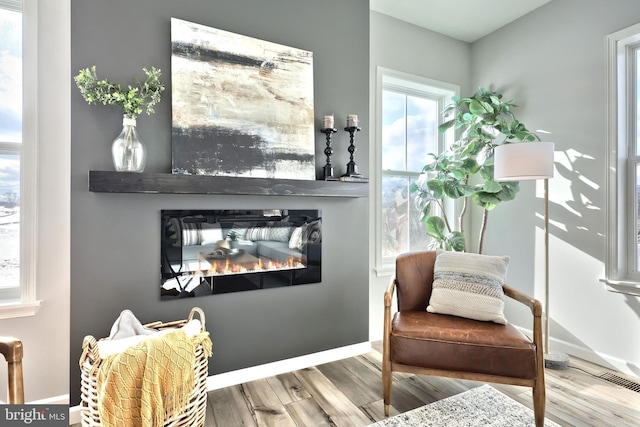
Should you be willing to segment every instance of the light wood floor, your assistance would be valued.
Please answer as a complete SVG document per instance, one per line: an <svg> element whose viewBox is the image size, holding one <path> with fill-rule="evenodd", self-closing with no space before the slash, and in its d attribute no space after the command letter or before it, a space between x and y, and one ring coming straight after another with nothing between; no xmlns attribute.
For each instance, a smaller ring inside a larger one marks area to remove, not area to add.
<svg viewBox="0 0 640 427"><path fill-rule="evenodd" d="M375 342L371 352L365 355L329 363L243 384L209 392L206 427L326 427L362 427L384 418L381 385L381 342ZM546 417L563 426L615 427L640 426L640 394L598 378L607 369L572 357L570 369L561 371L546 370ZM392 396L392 416L482 385L476 382L394 373ZM498 390L531 408L532 396L529 388L491 384Z"/></svg>
<svg viewBox="0 0 640 427"><path fill-rule="evenodd" d="M373 351L365 355L351 358L210 392L206 427L232 427L239 426L280 427L296 426L301 427L361 427L384 418L381 385L381 343L375 342ZM546 370L547 403L546 412L548 418L563 426L640 426L640 394L598 378L606 369L572 357L570 369L562 371ZM392 392L392 416L481 385L475 382L394 373L394 382ZM531 408L532 398L530 388L514 386L492 385L498 390Z"/></svg>

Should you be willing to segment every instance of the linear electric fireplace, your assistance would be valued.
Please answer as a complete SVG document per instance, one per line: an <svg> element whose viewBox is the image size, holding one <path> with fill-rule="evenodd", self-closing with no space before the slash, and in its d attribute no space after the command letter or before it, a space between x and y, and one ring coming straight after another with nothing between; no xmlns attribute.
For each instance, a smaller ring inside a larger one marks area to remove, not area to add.
<svg viewBox="0 0 640 427"><path fill-rule="evenodd" d="M262 289L321 282L321 212L317 210L268 209L264 210L161 210L161 299L169 299Z"/></svg>

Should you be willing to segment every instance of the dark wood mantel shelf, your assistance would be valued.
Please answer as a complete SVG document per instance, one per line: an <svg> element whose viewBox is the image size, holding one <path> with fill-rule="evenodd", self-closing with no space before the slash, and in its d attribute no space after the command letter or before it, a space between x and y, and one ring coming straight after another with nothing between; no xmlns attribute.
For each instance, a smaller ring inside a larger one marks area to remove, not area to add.
<svg viewBox="0 0 640 427"><path fill-rule="evenodd" d="M165 173L143 173L104 171L89 171L89 190L93 192L114 193L180 194L240 195L306 196L321 197L338 197L351 198L368 197L368 184L348 182L316 180L299 180L191 175L185 175Z"/></svg>

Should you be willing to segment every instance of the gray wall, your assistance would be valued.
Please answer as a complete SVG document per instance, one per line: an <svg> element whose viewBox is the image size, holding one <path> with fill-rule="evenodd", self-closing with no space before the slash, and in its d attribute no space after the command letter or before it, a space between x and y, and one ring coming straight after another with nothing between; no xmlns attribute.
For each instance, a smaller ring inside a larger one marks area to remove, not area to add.
<svg viewBox="0 0 640 427"><path fill-rule="evenodd" d="M556 174L550 181L550 299L552 348L580 356L640 376L640 304L638 298L606 291L599 279L604 276L605 244L605 179L607 159L605 140L605 36L640 21L640 3L636 0L554 0L517 21L482 39L472 45L473 86L486 85L503 92L506 97L519 103L518 116L531 129L544 129L553 133L548 138L556 143ZM511 255L509 281L544 299L543 221L543 203L540 183L523 183L517 199L497 208L490 216L485 247L487 253L505 253Z"/></svg>
<svg viewBox="0 0 640 427"><path fill-rule="evenodd" d="M370 12L370 78L371 82L370 93L370 113L373 118L375 114L376 78L377 67L387 68L460 86L461 94L467 94L471 91L470 44L425 29L376 12ZM369 272L370 292L370 321L369 328L371 340L381 340L383 331L383 294L390 280L390 276L379 276L371 268ZM375 209L374 199L376 190L372 184L371 189L371 225L370 242L375 242L376 231L374 227ZM375 245L371 243L370 263L373 268L375 264ZM372 149L371 162L371 169L376 171L375 154ZM375 140L375 127L372 119L371 140Z"/></svg>
<svg viewBox="0 0 640 427"><path fill-rule="evenodd" d="M210 375L368 341L368 200L301 197L272 197L109 194L92 193L87 190L87 170L112 170L109 147L121 128L121 113L117 107L87 106L77 90L71 90L71 404L79 402L79 376L77 364L84 335L105 336L121 310L129 308L143 321L183 319L194 304L204 309L214 345L214 355L210 362ZM138 118L138 130L149 151L146 172L170 172L171 158L170 17L174 17L314 52L315 117L318 129L323 115L335 113L338 128L350 113L357 113L364 128L358 135L356 159L363 173L368 174L368 125L369 16L368 1L254 0L215 1L195 0L176 1L166 0L71 0L71 73L95 63L100 76L125 84L144 67L161 67L168 88L154 115ZM323 283L166 302L159 301L160 210L183 208L320 208L323 214ZM342 174L348 159L346 132L336 136L334 164ZM324 135L316 137L318 171L324 164Z"/></svg>

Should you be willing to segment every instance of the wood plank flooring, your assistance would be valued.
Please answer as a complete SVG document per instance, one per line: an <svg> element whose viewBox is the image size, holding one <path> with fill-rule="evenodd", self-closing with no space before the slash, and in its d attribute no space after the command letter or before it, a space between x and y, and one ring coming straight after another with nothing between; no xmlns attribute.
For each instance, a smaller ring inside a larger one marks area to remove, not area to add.
<svg viewBox="0 0 640 427"><path fill-rule="evenodd" d="M280 427L362 427L384 418L381 385L381 343L375 342L372 351L365 355L325 364L210 392L206 427L233 427L237 426ZM613 427L640 426L640 394L598 378L607 369L572 357L570 369L563 371L546 370L547 396L546 416L562 426L609 426ZM392 416L482 385L477 382L395 373L392 395ZM532 398L530 388L492 384L496 389L531 408Z"/></svg>
<svg viewBox="0 0 640 427"><path fill-rule="evenodd" d="M372 351L365 355L329 363L247 383L209 392L206 427L362 427L384 418L381 385L381 342L374 342ZM562 371L546 370L546 389L547 395L546 416L562 426L593 427L623 427L640 426L640 394L598 378L607 369L572 357L570 369ZM482 385L477 382L394 373L392 396L392 416ZM493 387L530 408L532 404L531 389L524 387L492 384Z"/></svg>

